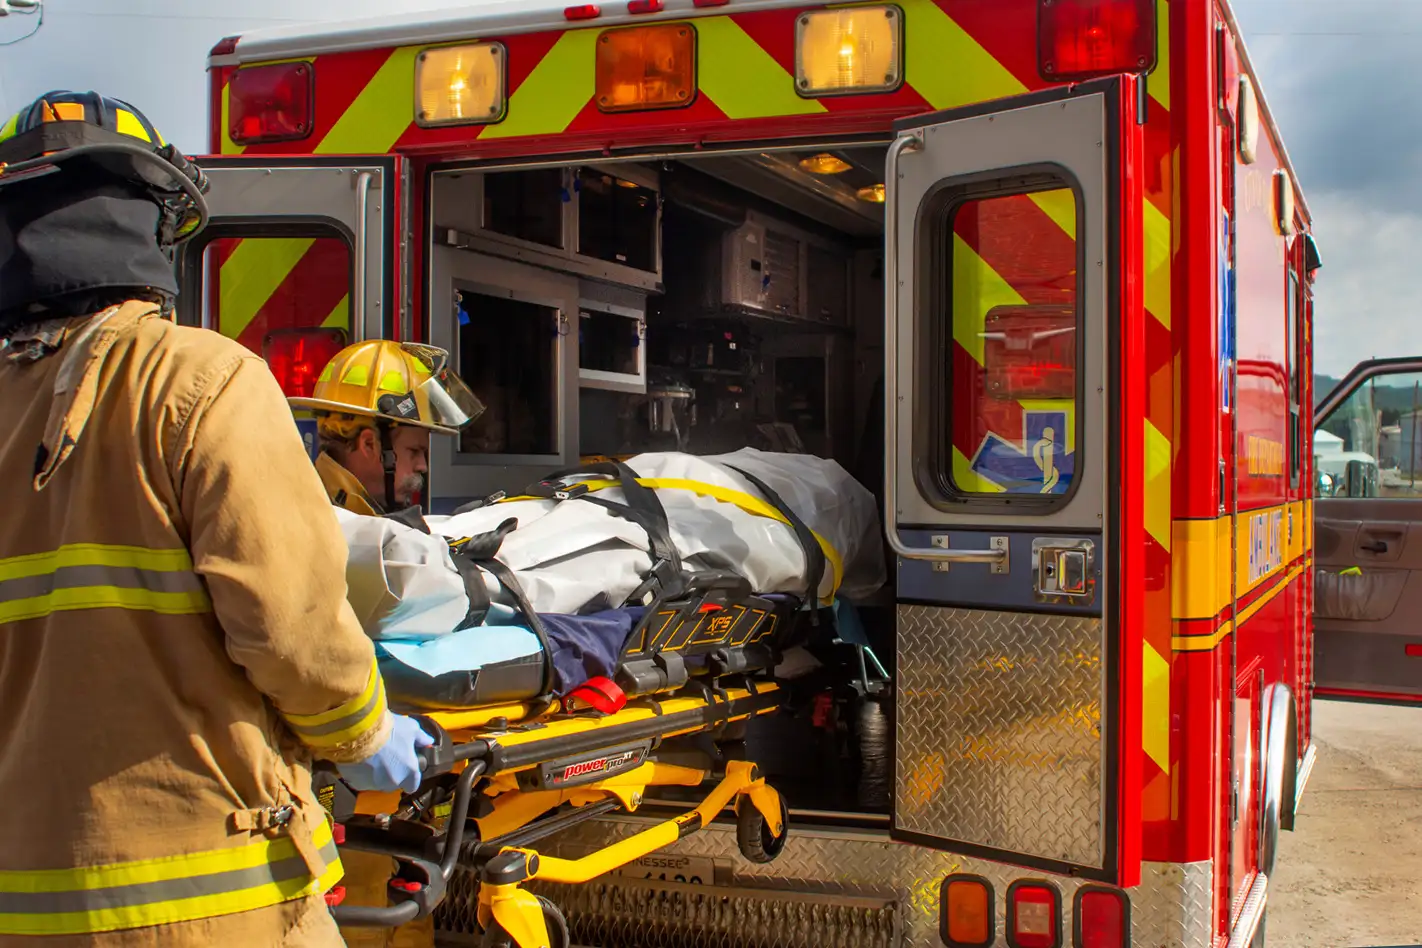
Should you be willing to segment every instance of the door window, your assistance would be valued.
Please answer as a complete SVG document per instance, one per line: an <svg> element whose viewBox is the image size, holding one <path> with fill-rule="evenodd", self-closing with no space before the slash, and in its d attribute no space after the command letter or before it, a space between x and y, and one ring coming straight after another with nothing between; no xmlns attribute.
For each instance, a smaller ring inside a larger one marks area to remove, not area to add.
<svg viewBox="0 0 1422 948"><path fill-rule="evenodd" d="M1359 385L1323 419L1314 432L1315 490L1316 497L1373 497L1422 498L1422 371L1376 375Z"/></svg>
<svg viewBox="0 0 1422 948"><path fill-rule="evenodd" d="M946 422L947 449L940 454L940 479L958 499L1007 494L1065 499L1078 475L1079 388L1082 360L1080 290L1076 239L1077 205L1074 191L1059 180L1042 187L968 198L949 205L943 251L948 257L948 285L936 311L946 311L946 377L942 414Z"/></svg>
<svg viewBox="0 0 1422 948"><path fill-rule="evenodd" d="M558 454L557 401L557 341L565 331L558 309L532 302L465 291L458 294L458 372L485 407L485 411L460 433L459 450L461 454L543 456Z"/></svg>
<svg viewBox="0 0 1422 948"><path fill-rule="evenodd" d="M352 254L345 239L337 236L223 236L218 231L203 247L204 299L202 325L238 341L260 354L266 334L280 330L322 327L351 331L350 305L352 277Z"/></svg>

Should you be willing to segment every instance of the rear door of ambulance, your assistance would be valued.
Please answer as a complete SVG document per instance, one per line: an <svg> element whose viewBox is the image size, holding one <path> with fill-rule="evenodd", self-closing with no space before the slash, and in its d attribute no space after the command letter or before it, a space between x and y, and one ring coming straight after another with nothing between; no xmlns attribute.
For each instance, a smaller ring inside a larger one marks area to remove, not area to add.
<svg viewBox="0 0 1422 948"><path fill-rule="evenodd" d="M1358 365L1329 393L1320 392L1314 420L1314 527L1315 575L1313 676L1316 696L1401 704L1422 704L1422 495L1422 357L1371 360Z"/></svg>
<svg viewBox="0 0 1422 948"><path fill-rule="evenodd" d="M178 321L221 332L267 358L287 396L309 395L315 379L330 357L353 340L390 336L397 310L395 236L398 159L383 156L274 158L254 157L200 158L211 185L208 197L212 223L191 242L181 247L175 262L179 275ZM310 449L314 450L314 423L298 417Z"/></svg>
<svg viewBox="0 0 1422 948"><path fill-rule="evenodd" d="M921 845L1125 885L1139 880L1142 662L1141 603L1143 420L1140 176L1136 173L1142 144L1137 81L1112 78L902 122L888 158L888 313L886 527L898 560L895 837Z"/></svg>

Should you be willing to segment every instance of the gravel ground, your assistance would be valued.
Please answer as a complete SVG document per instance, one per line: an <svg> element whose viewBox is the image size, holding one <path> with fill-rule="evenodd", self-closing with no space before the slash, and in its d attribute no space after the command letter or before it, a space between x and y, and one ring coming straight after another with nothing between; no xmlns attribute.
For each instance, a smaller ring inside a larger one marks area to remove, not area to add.
<svg viewBox="0 0 1422 948"><path fill-rule="evenodd" d="M1419 948L1422 944L1422 708L1405 708L1316 700L1314 734L1319 755L1292 833L1283 833L1276 877L1271 878L1267 933L1268 948Z"/></svg>

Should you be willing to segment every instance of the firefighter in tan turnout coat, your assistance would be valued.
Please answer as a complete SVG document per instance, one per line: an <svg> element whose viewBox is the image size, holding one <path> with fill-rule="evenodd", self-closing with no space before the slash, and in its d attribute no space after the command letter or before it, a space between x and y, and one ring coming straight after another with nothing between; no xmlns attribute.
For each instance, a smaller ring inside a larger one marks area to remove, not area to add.
<svg viewBox="0 0 1422 948"><path fill-rule="evenodd" d="M262 360L230 340L168 321L176 286L166 250L206 224L202 175L130 105L91 94L51 93L0 127L0 398L8 417L0 433L0 717L0 946L334 946L342 943L321 896L342 877L329 823L312 793L308 764L314 756L334 762L357 790L416 789L419 748L429 742L412 720L389 714L372 648L345 600L345 543L282 395Z"/></svg>

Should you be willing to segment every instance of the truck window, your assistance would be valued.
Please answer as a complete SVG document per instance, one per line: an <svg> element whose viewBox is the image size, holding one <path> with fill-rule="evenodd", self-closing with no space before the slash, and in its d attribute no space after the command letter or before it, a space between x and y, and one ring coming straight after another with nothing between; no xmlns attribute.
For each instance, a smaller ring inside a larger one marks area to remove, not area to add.
<svg viewBox="0 0 1422 948"><path fill-rule="evenodd" d="M1356 387L1348 397L1326 416L1314 432L1315 494L1319 497L1373 497L1422 498L1422 373L1395 373L1374 377Z"/></svg>
<svg viewBox="0 0 1422 948"><path fill-rule="evenodd" d="M220 236L220 231L203 248L203 268L206 291L202 324L240 342L260 354L264 335L274 330L321 327L351 330L350 297L352 274L351 250L343 236Z"/></svg>
<svg viewBox="0 0 1422 948"><path fill-rule="evenodd" d="M964 200L948 209L950 288L943 295L952 336L944 339L948 383L943 411L951 457L941 459L939 476L950 496L1013 494L1067 495L1077 473L1077 409L1081 351L1075 194L1069 187L1025 191Z"/></svg>
<svg viewBox="0 0 1422 948"><path fill-rule="evenodd" d="M1291 264L1287 278L1286 323L1286 345L1288 368L1287 396L1289 409L1288 415L1289 473L1291 487L1297 487L1301 470L1302 452L1300 443L1301 427L1301 342L1300 338L1301 286L1296 272Z"/></svg>
<svg viewBox="0 0 1422 948"><path fill-rule="evenodd" d="M557 309L537 303L463 290L458 295L458 372L485 406L485 412L461 432L459 449L462 454L528 456L550 456L558 454L557 379L557 343L560 336L568 334L567 321Z"/></svg>

